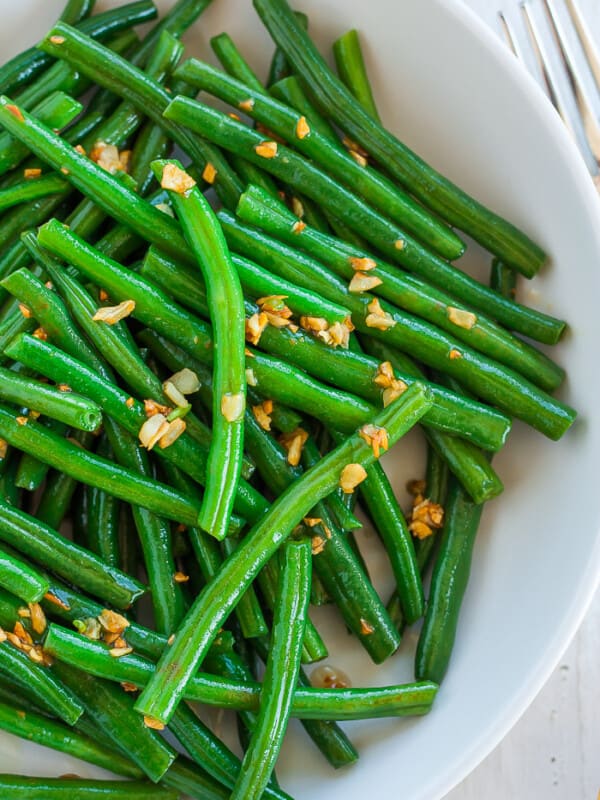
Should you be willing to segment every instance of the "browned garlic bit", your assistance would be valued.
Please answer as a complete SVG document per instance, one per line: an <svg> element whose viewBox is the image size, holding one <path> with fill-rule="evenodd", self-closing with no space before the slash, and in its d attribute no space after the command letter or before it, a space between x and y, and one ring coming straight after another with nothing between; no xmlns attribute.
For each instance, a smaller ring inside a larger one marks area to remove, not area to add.
<svg viewBox="0 0 600 800"><path fill-rule="evenodd" d="M414 537L420 539L424 539L433 534L434 530L439 529L443 526L444 516L444 508L439 504L433 502L424 496L426 485L424 481L411 481L407 486L408 491L413 495L413 504L410 512L407 516L409 522L408 527Z"/></svg>
<svg viewBox="0 0 600 800"><path fill-rule="evenodd" d="M104 609L98 617L98 621L103 629L108 632L121 635L131 623L122 615L109 609Z"/></svg>
<svg viewBox="0 0 600 800"><path fill-rule="evenodd" d="M185 408L189 405L184 394L181 392L171 380L167 380L162 385L165 396L172 402L174 406L181 408Z"/></svg>
<svg viewBox="0 0 600 800"><path fill-rule="evenodd" d="M365 635L369 635L373 633L375 629L365 618L360 618L360 624L361 634Z"/></svg>
<svg viewBox="0 0 600 800"><path fill-rule="evenodd" d="M302 233L306 228L306 224L301 220L299 220L293 224L292 229L293 233L298 234Z"/></svg>
<svg viewBox="0 0 600 800"><path fill-rule="evenodd" d="M23 174L25 179L29 180L30 179L36 179L42 175L42 170L39 168L25 168Z"/></svg>
<svg viewBox="0 0 600 800"><path fill-rule="evenodd" d="M379 458L381 450L386 451L389 445L388 438L388 434L385 428L371 424L365 424L359 431L359 435L368 445L372 447L375 458Z"/></svg>
<svg viewBox="0 0 600 800"><path fill-rule="evenodd" d="M189 581L189 576L179 571L174 574L174 581L177 583L185 583Z"/></svg>
<svg viewBox="0 0 600 800"><path fill-rule="evenodd" d="M245 368L245 374L246 382L248 386L255 387L258 385L258 380L253 369L251 368Z"/></svg>
<svg viewBox="0 0 600 800"><path fill-rule="evenodd" d="M115 306L111 306L98 308L98 309L92 318L95 321L100 321L112 325L131 315L131 314L135 309L135 302L132 300L126 300Z"/></svg>
<svg viewBox="0 0 600 800"><path fill-rule="evenodd" d="M408 387L404 381L395 378L392 366L390 362L380 362L374 381L375 384L383 388L382 399L384 408L386 407L403 393Z"/></svg>
<svg viewBox="0 0 600 800"><path fill-rule="evenodd" d="M370 291L374 288L382 284L383 281L378 277L374 275L369 275L365 272L357 271L353 276L348 286L348 290L352 293L362 293Z"/></svg>
<svg viewBox="0 0 600 800"><path fill-rule="evenodd" d="M242 418L245 410L245 397L243 393L238 393L234 394L228 393L221 396L221 413L226 420L231 423L238 421Z"/></svg>
<svg viewBox="0 0 600 800"><path fill-rule="evenodd" d="M46 617L44 611L39 603L29 603L29 609L31 622L33 631L39 635L43 634L46 629L47 623Z"/></svg>
<svg viewBox="0 0 600 800"><path fill-rule="evenodd" d="M140 429L138 436L143 446L150 451L160 439L168 432L170 424L162 413L156 413L148 418Z"/></svg>
<svg viewBox="0 0 600 800"><path fill-rule="evenodd" d="M175 164L168 163L164 167L160 186L164 189L170 190L182 195L191 190L197 183L190 175Z"/></svg>
<svg viewBox="0 0 600 800"><path fill-rule="evenodd" d="M146 726L152 729L160 731L165 729L165 725L160 720L153 718L149 716L144 716L144 722Z"/></svg>
<svg viewBox="0 0 600 800"><path fill-rule="evenodd" d="M247 341L254 345L258 345L260 338L268 323L268 318L266 314L261 312L262 313L255 313L245 321L245 335Z"/></svg>
<svg viewBox="0 0 600 800"><path fill-rule="evenodd" d="M327 345L334 347L340 346L344 349L348 348L350 332L354 329L350 317L343 322L336 322L330 325L324 317L301 316L300 321L300 326L305 330L313 334Z"/></svg>
<svg viewBox="0 0 600 800"><path fill-rule="evenodd" d="M43 666L51 666L52 660L50 656L45 653L41 644L36 643L20 621L16 621L14 625L13 631L9 632L0 628L0 642L7 641L19 650L27 655L31 661Z"/></svg>
<svg viewBox="0 0 600 800"><path fill-rule="evenodd" d="M123 647L117 647L109 649L109 654L114 658L120 658L133 652L133 648L127 646Z"/></svg>
<svg viewBox="0 0 600 800"><path fill-rule="evenodd" d="M292 311L283 301L288 297L284 295L272 295L257 299L257 304L260 309L260 313L266 315L267 323L277 328L288 327L292 316Z"/></svg>
<svg viewBox="0 0 600 800"><path fill-rule="evenodd" d="M32 335L42 341L47 341L48 339L48 335L46 331L41 327L40 327L35 330L34 331Z"/></svg>
<svg viewBox="0 0 600 800"><path fill-rule="evenodd" d="M372 327L381 330L386 330L396 325L396 322L391 315L383 310L378 299L374 298L367 307L370 313L366 317L365 322L368 327Z"/></svg>
<svg viewBox="0 0 600 800"><path fill-rule="evenodd" d="M273 400L265 400L260 404L252 406L252 412L256 420L262 429L266 431L271 431L271 414L273 410Z"/></svg>
<svg viewBox="0 0 600 800"><path fill-rule="evenodd" d="M169 422L168 430L160 437L159 446L161 449L165 449L175 442L186 430L186 423L182 418L177 418Z"/></svg>
<svg viewBox="0 0 600 800"><path fill-rule="evenodd" d="M131 159L131 151L127 150L120 152L116 146L102 141L97 141L93 146L89 156L91 160L110 174L115 174L118 172L128 172ZM84 151L81 155L86 155Z"/></svg>
<svg viewBox="0 0 600 800"><path fill-rule="evenodd" d="M350 463L344 467L340 475L339 485L343 492L347 494L353 493L354 489L363 481L366 479L367 475L366 471L362 465L357 463Z"/></svg>
<svg viewBox="0 0 600 800"><path fill-rule="evenodd" d="M210 184L210 185L214 184L217 174L217 170L211 162L207 162L202 173L202 177L206 183Z"/></svg>
<svg viewBox="0 0 600 800"><path fill-rule="evenodd" d="M287 460L290 465L297 466L300 462L303 447L308 438L308 432L299 427L289 433L284 433L280 436L278 441L287 450Z"/></svg>
<svg viewBox="0 0 600 800"><path fill-rule="evenodd" d="M367 158L360 153L354 150L349 150L350 156L362 167L368 167L368 162Z"/></svg>
<svg viewBox="0 0 600 800"><path fill-rule="evenodd" d="M249 112L252 111L253 107L254 107L255 103L254 99L250 98L248 99L243 101L238 104L238 107L242 110Z"/></svg>
<svg viewBox="0 0 600 800"><path fill-rule="evenodd" d="M68 611L72 608L58 596L51 592L47 592L44 596L44 599L50 603L64 610Z"/></svg>
<svg viewBox="0 0 600 800"><path fill-rule="evenodd" d="M25 416L16 416L16 421L18 425L23 426L27 424L29 419Z"/></svg>
<svg viewBox="0 0 600 800"><path fill-rule="evenodd" d="M171 408L165 405L158 404L158 403L151 399L144 399L144 408L147 418L151 417L157 414L161 414L166 417L172 410Z"/></svg>
<svg viewBox="0 0 600 800"><path fill-rule="evenodd" d="M30 309L28 307L21 303L19 303L18 306L20 312L24 318L28 319L32 317L32 313Z"/></svg>
<svg viewBox="0 0 600 800"><path fill-rule="evenodd" d="M123 682L120 684L124 691L129 693L136 692L138 691L138 687L134 684L129 682Z"/></svg>
<svg viewBox="0 0 600 800"><path fill-rule="evenodd" d="M5 459L8 451L8 442L4 439L0 439L0 460Z"/></svg>
<svg viewBox="0 0 600 800"><path fill-rule="evenodd" d="M349 688L353 685L345 672L338 668L330 665L321 665L312 671L310 678L311 683L314 687L330 689L342 689Z"/></svg>
<svg viewBox="0 0 600 800"><path fill-rule="evenodd" d="M450 321L457 326L468 330L472 329L477 322L477 316L472 312L454 307L448 306L447 309L447 316Z"/></svg>
<svg viewBox="0 0 600 800"><path fill-rule="evenodd" d="M304 207L300 199L294 196L291 199L291 205L292 211L297 218L302 219L305 212Z"/></svg>
<svg viewBox="0 0 600 800"><path fill-rule="evenodd" d="M268 159L276 157L278 149L277 141L269 140L261 143L255 146L255 152L260 156Z"/></svg>
<svg viewBox="0 0 600 800"><path fill-rule="evenodd" d="M298 139L304 139L310 132L310 128L304 116L301 116L298 120L296 127L296 135Z"/></svg>
<svg viewBox="0 0 600 800"><path fill-rule="evenodd" d="M315 535L311 540L311 545L312 555L317 555L323 552L326 543L324 538L319 535Z"/></svg>
<svg viewBox="0 0 600 800"><path fill-rule="evenodd" d="M459 350L455 349L452 349L449 354L449 359L454 360L462 358L462 355Z"/></svg>
<svg viewBox="0 0 600 800"><path fill-rule="evenodd" d="M352 268L356 271L367 272L376 268L377 264L372 258L368 257L349 257L349 262Z"/></svg>

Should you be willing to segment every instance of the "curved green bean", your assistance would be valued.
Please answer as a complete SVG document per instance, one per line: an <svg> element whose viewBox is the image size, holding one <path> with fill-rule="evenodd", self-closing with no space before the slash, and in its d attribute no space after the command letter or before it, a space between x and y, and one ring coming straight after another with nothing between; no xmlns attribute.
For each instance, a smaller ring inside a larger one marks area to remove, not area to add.
<svg viewBox="0 0 600 800"><path fill-rule="evenodd" d="M332 47L338 74L345 86L349 89L360 104L377 122L381 122L373 94L371 85L368 78L359 37L358 30L351 29L336 40Z"/></svg>

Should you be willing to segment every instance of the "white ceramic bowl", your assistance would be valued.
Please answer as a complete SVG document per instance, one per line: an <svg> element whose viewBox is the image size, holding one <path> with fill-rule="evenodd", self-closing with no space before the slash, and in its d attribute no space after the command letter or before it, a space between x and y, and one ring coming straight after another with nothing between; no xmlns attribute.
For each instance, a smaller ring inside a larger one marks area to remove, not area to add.
<svg viewBox="0 0 600 800"><path fill-rule="evenodd" d="M362 752L358 765L334 774L317 756L295 722L291 726L278 772L282 785L299 800L360 800L372 794L382 800L435 800L448 791L480 761L508 731L544 683L583 616L598 578L600 558L598 483L600 472L600 415L596 412L600 386L596 369L600 327L597 299L600 295L600 212L592 185L557 116L511 56L467 10L451 0L369 0L300 0L295 4L309 13L312 31L323 48L349 27L360 28L379 106L386 124L426 159L480 199L524 228L548 250L553 260L543 274L522 288L522 299L567 319L572 327L555 355L569 370L561 397L579 409L580 419L561 443L553 443L517 424L505 451L494 461L507 487L504 495L487 507L475 551L471 582L466 596L452 664L431 715L420 720L350 723L346 729ZM216 0L190 38L192 51L209 58L208 36L227 29L257 67L264 70L272 49L247 0ZM351 648L338 623L325 616L321 621L328 641L333 641L331 661L349 672L355 685L394 682L410 679L416 633L409 632L399 654L383 667L375 670L359 648ZM4 57L43 34L61 6L60 0L22 0L3 15L0 40ZM92 776L101 772L4 735L0 748L0 770L53 775L70 771ZM413 437L388 460L400 491L405 477L419 475L422 456ZM485 276L489 258L473 247L465 264ZM373 561L384 591L389 583L376 552ZM374 546L368 534L362 539L366 547Z"/></svg>

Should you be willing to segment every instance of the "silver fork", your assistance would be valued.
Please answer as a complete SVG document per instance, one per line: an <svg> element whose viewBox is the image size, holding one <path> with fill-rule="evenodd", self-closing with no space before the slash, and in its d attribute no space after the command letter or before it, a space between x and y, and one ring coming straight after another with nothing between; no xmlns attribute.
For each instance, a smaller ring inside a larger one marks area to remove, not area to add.
<svg viewBox="0 0 600 800"><path fill-rule="evenodd" d="M576 0L519 0L519 3L507 3L499 13L499 23L503 34L510 46L554 104L572 134L593 179L600 191L600 53L593 40Z"/></svg>

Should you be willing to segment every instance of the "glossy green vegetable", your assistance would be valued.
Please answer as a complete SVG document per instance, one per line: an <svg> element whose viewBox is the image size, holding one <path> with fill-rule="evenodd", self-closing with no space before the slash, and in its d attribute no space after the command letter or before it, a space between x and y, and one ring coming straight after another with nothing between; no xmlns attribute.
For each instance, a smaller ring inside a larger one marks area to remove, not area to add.
<svg viewBox="0 0 600 800"><path fill-rule="evenodd" d="M0 586L28 603L36 603L45 595L49 588L49 582L41 573L4 550L0 549Z"/></svg>
<svg viewBox="0 0 600 800"><path fill-rule="evenodd" d="M356 29L351 29L344 34L335 41L332 48L339 77L360 104L377 122L381 121L378 113L371 86L367 74L358 32Z"/></svg>
<svg viewBox="0 0 600 800"><path fill-rule="evenodd" d="M297 682L304 631L310 595L311 565L311 546L309 540L297 541L285 542L282 549L280 577L270 647L262 686L263 696L256 724L231 796L237 800L251 800L260 798L268 782L280 749L290 713L294 688Z"/></svg>
<svg viewBox="0 0 600 800"><path fill-rule="evenodd" d="M367 464L374 460L373 450L356 434L342 444L277 500L263 519L246 538L243 543L225 563L218 576L198 597L179 630L172 646L163 656L152 679L136 703L137 710L164 721L170 717L194 671L221 624L231 610L240 594L293 528L308 512L314 503L331 493L340 480L340 473L347 464L359 461ZM387 429L391 445L422 416L432 402L426 389L416 384L407 390L404 395L376 418L375 423ZM288 502L291 493L293 500Z"/></svg>
<svg viewBox="0 0 600 800"><path fill-rule="evenodd" d="M98 799L115 800L177 800L179 796L177 791L140 781L99 780L72 778L37 778L14 775L0 775L0 791L13 800L66 800L94 800Z"/></svg>
<svg viewBox="0 0 600 800"><path fill-rule="evenodd" d="M470 235L513 267L530 277L542 266L546 259L545 253L524 234L476 201L433 169L377 122L371 116L333 74L307 34L298 23L286 0L254 0L254 6L277 45L282 49L292 66L309 88L320 109L334 120L349 136L363 147L414 195L452 224Z"/></svg>
<svg viewBox="0 0 600 800"><path fill-rule="evenodd" d="M179 189L169 189L168 171L175 170L177 179L189 178L177 161L154 162L153 166L157 178L168 191L187 240L196 258L207 288L207 300L213 332L213 379L212 440L208 457L206 487L198 522L202 528L218 539L223 539L226 535L242 463L243 441L243 421L245 405L245 322L242 289L221 230L208 202L195 185L184 193Z"/></svg>

